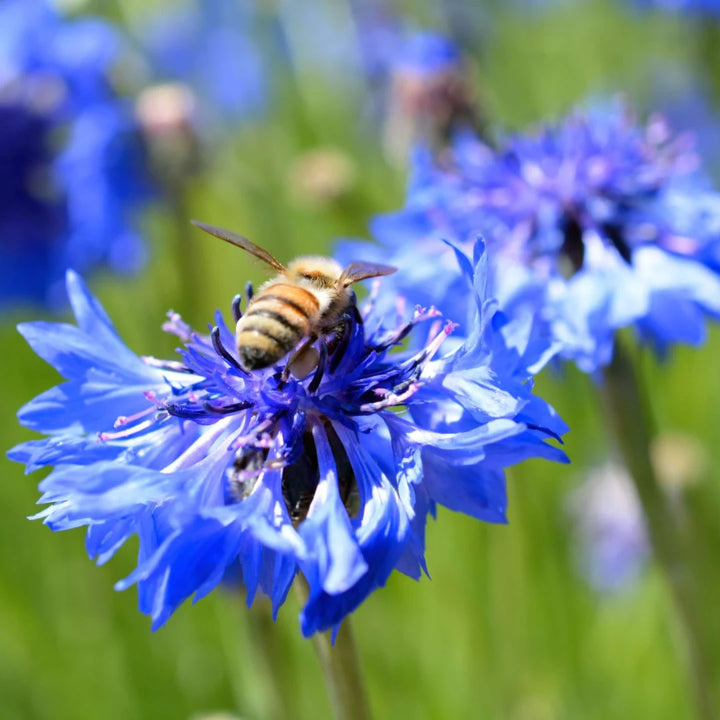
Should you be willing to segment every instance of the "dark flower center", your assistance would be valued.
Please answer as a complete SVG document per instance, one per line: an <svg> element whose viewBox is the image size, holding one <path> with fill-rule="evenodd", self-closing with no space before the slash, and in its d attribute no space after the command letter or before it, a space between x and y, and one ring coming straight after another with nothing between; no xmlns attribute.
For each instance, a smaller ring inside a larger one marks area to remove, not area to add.
<svg viewBox="0 0 720 720"><path fill-rule="evenodd" d="M560 264L562 273L568 278L578 272L582 267L584 259L585 249L583 238L583 230L576 216L572 214L568 214L564 217L563 238L563 243L560 250L560 254L561 260Z"/></svg>
<svg viewBox="0 0 720 720"><path fill-rule="evenodd" d="M282 469L282 493L289 516L296 527L305 519L320 481L320 473L316 447L311 428L306 426L300 442L300 451L295 459ZM241 502L251 494L260 476L268 467L269 448L265 447L245 447L238 452L227 474L227 488L226 499L229 504ZM350 517L356 517L360 507L358 486L354 471L346 452L331 422L326 418L317 417L309 421L321 424L327 437L335 464L338 486L340 497Z"/></svg>
<svg viewBox="0 0 720 720"><path fill-rule="evenodd" d="M569 211L563 216L562 225L563 242L560 248L559 257L559 267L561 273L567 280L582 269L585 258L584 230L580 220L575 212ZM604 240L617 250L620 256L628 265L632 265L632 251L626 239L623 226L619 223L604 222L599 225L599 229Z"/></svg>
<svg viewBox="0 0 720 720"><path fill-rule="evenodd" d="M287 509L293 524L297 526L305 519L319 482L320 476L315 444L311 430L306 428L302 441L303 448L299 457L283 471L282 482L282 491ZM331 423L326 418L322 423L330 446L335 463L340 497L350 517L356 516L359 510L359 493L355 474L346 452Z"/></svg>

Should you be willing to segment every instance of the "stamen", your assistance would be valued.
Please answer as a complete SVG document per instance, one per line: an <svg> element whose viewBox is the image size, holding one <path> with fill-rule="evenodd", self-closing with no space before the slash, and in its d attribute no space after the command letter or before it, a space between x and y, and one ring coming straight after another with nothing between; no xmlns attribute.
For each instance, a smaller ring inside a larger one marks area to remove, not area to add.
<svg viewBox="0 0 720 720"><path fill-rule="evenodd" d="M404 381L400 382L392 389L381 387L374 388L370 391L382 400L375 402L365 403L359 406L359 411L364 414L376 412L381 409L401 404L410 398L421 386L420 376L425 366L437 352L441 344L456 327L456 323L448 322L442 330L436 334L426 347L403 365L409 374Z"/></svg>
<svg viewBox="0 0 720 720"><path fill-rule="evenodd" d="M236 323L242 318L243 314L241 310L242 296L241 294L236 294L232 302L232 312L234 319Z"/></svg>
<svg viewBox="0 0 720 720"><path fill-rule="evenodd" d="M412 330L414 326L414 323L410 322L401 326L387 339L379 345L373 346L373 350L377 352L381 352L401 343L404 339Z"/></svg>
<svg viewBox="0 0 720 720"><path fill-rule="evenodd" d="M114 428L122 427L135 422L135 421L148 415L156 412L158 408L152 406L133 415L127 416L119 416L114 423Z"/></svg>
<svg viewBox="0 0 720 720"><path fill-rule="evenodd" d="M272 428L273 428L280 418L281 414L277 414L269 417L262 421L249 433L236 437L232 444L231 448L236 449L240 448L246 445L252 445L256 447L271 447L271 442L267 443L259 437ZM267 438L271 441L272 438L268 435Z"/></svg>
<svg viewBox="0 0 720 720"><path fill-rule="evenodd" d="M408 399L421 387L421 383L412 381L404 392L399 393L383 388L376 388L373 392L383 399L374 403L366 403L359 406L359 410L363 413L373 413L384 408L402 404ZM407 386L407 383L402 384Z"/></svg>
<svg viewBox="0 0 720 720"><path fill-rule="evenodd" d="M246 285L246 294L248 305L252 301L254 294L252 283L249 280Z"/></svg>
<svg viewBox="0 0 720 720"><path fill-rule="evenodd" d="M243 401L226 405L214 405L208 401L202 403L204 408L209 412L210 412L222 415L230 414L251 408L253 403L247 401Z"/></svg>
<svg viewBox="0 0 720 720"><path fill-rule="evenodd" d="M307 388L309 393L315 393L319 387L326 368L328 356L328 349L325 342L321 341L319 344L319 354L318 363L313 378Z"/></svg>
<svg viewBox="0 0 720 720"><path fill-rule="evenodd" d="M148 365L160 369L174 372L187 373L191 374L194 372L182 363L177 361L162 360L149 356L141 356L142 361Z"/></svg>
<svg viewBox="0 0 720 720"><path fill-rule="evenodd" d="M220 336L220 330L216 325L211 332L211 337L213 346L217 353L223 357L230 365L241 371L244 375L249 376L250 373L243 368L239 363L227 350L223 345Z"/></svg>
<svg viewBox="0 0 720 720"><path fill-rule="evenodd" d="M414 359L416 365L421 366L430 361L437 352L444 341L458 326L458 324L451 321L448 321L445 326Z"/></svg>
<svg viewBox="0 0 720 720"><path fill-rule="evenodd" d="M183 321L179 313L170 310L167 314L168 319L162 326L162 330L169 333L174 334L183 342L189 342L192 338L193 332L189 325Z"/></svg>
<svg viewBox="0 0 720 720"><path fill-rule="evenodd" d="M135 434L138 434L149 428L156 423L157 418L152 418L121 431L115 432L102 432L97 434L98 440L102 441L115 440L129 437Z"/></svg>
<svg viewBox="0 0 720 720"><path fill-rule="evenodd" d="M362 311L362 318L365 319L372 313L375 307L379 294L381 283L379 279L376 279L372 282L370 292L364 305Z"/></svg>
<svg viewBox="0 0 720 720"><path fill-rule="evenodd" d="M180 455L168 465L160 471L164 473L172 473L195 464L207 457L213 445L227 431L228 425L234 421L230 418L219 420L215 423Z"/></svg>
<svg viewBox="0 0 720 720"><path fill-rule="evenodd" d="M426 310L417 305L413 318L408 322L401 325L389 336L379 344L371 348L377 352L381 352L388 349L393 346L399 344L411 332L415 325L425 320L440 317L441 315L440 311L433 307Z"/></svg>
<svg viewBox="0 0 720 720"><path fill-rule="evenodd" d="M339 338L335 347L332 352L328 368L331 374L336 371L348 347L352 334L352 326L353 318L346 314L342 318L342 329L339 334ZM362 323L362 318L360 318L359 312L355 306L353 310Z"/></svg>
<svg viewBox="0 0 720 720"><path fill-rule="evenodd" d="M427 337L429 342L436 337L441 330L442 326L442 322L440 319L436 319L431 325L428 331Z"/></svg>
<svg viewBox="0 0 720 720"><path fill-rule="evenodd" d="M239 481L245 481L257 478L265 472L270 470L281 469L287 466L283 460L275 460L265 461L262 466L251 470L237 470L233 471L232 480Z"/></svg>
<svg viewBox="0 0 720 720"><path fill-rule="evenodd" d="M398 322L402 321L402 319L406 313L407 302L404 296L398 296L396 299L396 310Z"/></svg>

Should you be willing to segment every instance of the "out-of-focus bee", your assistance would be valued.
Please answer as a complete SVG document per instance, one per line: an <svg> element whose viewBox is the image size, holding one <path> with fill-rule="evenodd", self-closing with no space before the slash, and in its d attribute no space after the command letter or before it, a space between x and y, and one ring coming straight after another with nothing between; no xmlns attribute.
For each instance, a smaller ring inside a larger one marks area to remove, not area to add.
<svg viewBox="0 0 720 720"><path fill-rule="evenodd" d="M313 342L318 338L336 331L341 324L343 315L349 310L355 301L350 285L364 279L391 274L397 269L383 264L355 261L344 268L332 258L320 256L301 256L285 266L265 250L238 234L215 226L193 221L197 227L250 253L278 271L277 276L263 284L250 301L244 315L237 321L236 330L237 347L241 365L248 371L262 369L274 364L285 357L305 339L288 363L296 377L305 377L317 363L317 352L308 352Z"/></svg>

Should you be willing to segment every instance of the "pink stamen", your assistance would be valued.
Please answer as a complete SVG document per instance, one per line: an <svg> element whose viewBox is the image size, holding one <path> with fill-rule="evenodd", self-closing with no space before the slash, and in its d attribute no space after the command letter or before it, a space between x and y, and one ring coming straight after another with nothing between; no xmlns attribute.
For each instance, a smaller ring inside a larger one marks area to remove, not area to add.
<svg viewBox="0 0 720 720"><path fill-rule="evenodd" d="M374 403L367 403L360 406L361 412L374 412L384 408L402 404L414 394L421 387L421 383L415 382L410 385L403 393L396 394L385 388L378 388L373 392L384 399Z"/></svg>
<svg viewBox="0 0 720 720"><path fill-rule="evenodd" d="M137 425L115 433L106 432L98 433L98 440L101 441L115 440L125 438L139 433L155 424L155 419L153 418Z"/></svg>
<svg viewBox="0 0 720 720"><path fill-rule="evenodd" d="M150 407L146 409L133 415L127 416L119 416L114 423L114 428L122 427L142 418L147 416L148 414L156 412L157 407ZM145 395L147 396L147 392Z"/></svg>

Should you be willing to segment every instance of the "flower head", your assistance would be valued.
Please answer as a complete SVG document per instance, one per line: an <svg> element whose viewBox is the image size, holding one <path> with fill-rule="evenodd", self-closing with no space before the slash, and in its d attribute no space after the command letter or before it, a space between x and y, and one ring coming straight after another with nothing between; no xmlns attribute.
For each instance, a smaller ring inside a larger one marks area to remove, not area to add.
<svg viewBox="0 0 720 720"><path fill-rule="evenodd" d="M39 514L54 531L87 525L87 550L103 563L132 535L140 537L138 567L119 587L138 585L141 611L151 615L157 628L188 596L203 597L239 562L250 603L258 590L271 597L277 613L298 571L306 577L311 593L300 618L304 635L335 627L396 569L418 579L424 568L424 526L437 503L488 521L503 522L506 508L503 467L532 455L563 461L564 454L544 441L562 434L566 427L546 403L534 396L521 362L522 341L505 342L502 318L484 297L484 262L479 251L475 272L478 319L475 334L449 351L445 347L454 325L430 308L393 320L377 313L372 298L362 315L352 307L336 331L317 342L317 364L304 379L293 377L288 358L265 370L248 372L240 365L233 337L219 313L210 336L198 335L172 312L165 327L184 342L178 359L169 362L135 355L123 345L103 311L75 274L68 275L68 290L79 325L32 323L19 326L32 348L61 372L68 381L32 401L18 413L21 423L48 436L16 447L9 455L32 469L51 464L56 467L40 485L47 508ZM422 338L404 351L398 345L410 334Z"/></svg>
<svg viewBox="0 0 720 720"><path fill-rule="evenodd" d="M561 354L589 372L610 360L615 329L630 325L661 351L674 342L700 343L704 337L704 317L720 315L720 281L718 259L720 231L720 194L711 190L698 171L698 160L688 136L673 136L661 118L653 118L645 125L637 125L620 105L587 113L575 113L558 124L535 134L511 138L496 152L466 133L456 140L453 153L440 166L421 151L416 158L413 181L404 210L377 220L373 229L386 247L392 247L391 262L402 262L402 254L411 252L411 238L419 238L426 254L433 254L434 284L423 289L446 288L457 277L438 270L452 267L454 253L439 238L469 248L479 232L486 236L492 268L492 289L508 314L528 312L540 316L562 347ZM449 292L431 300L442 309L462 303L462 296Z"/></svg>
<svg viewBox="0 0 720 720"><path fill-rule="evenodd" d="M111 86L108 71L118 52L119 41L113 29L104 22L93 20L65 21L41 0L22 1L10 0L0 5L0 117L2 121L0 185L0 304L27 300L46 301L52 306L62 305L64 271L70 265L86 271L101 262L117 270L135 269L142 260L142 245L133 228L133 212L152 188L130 111Z"/></svg>

